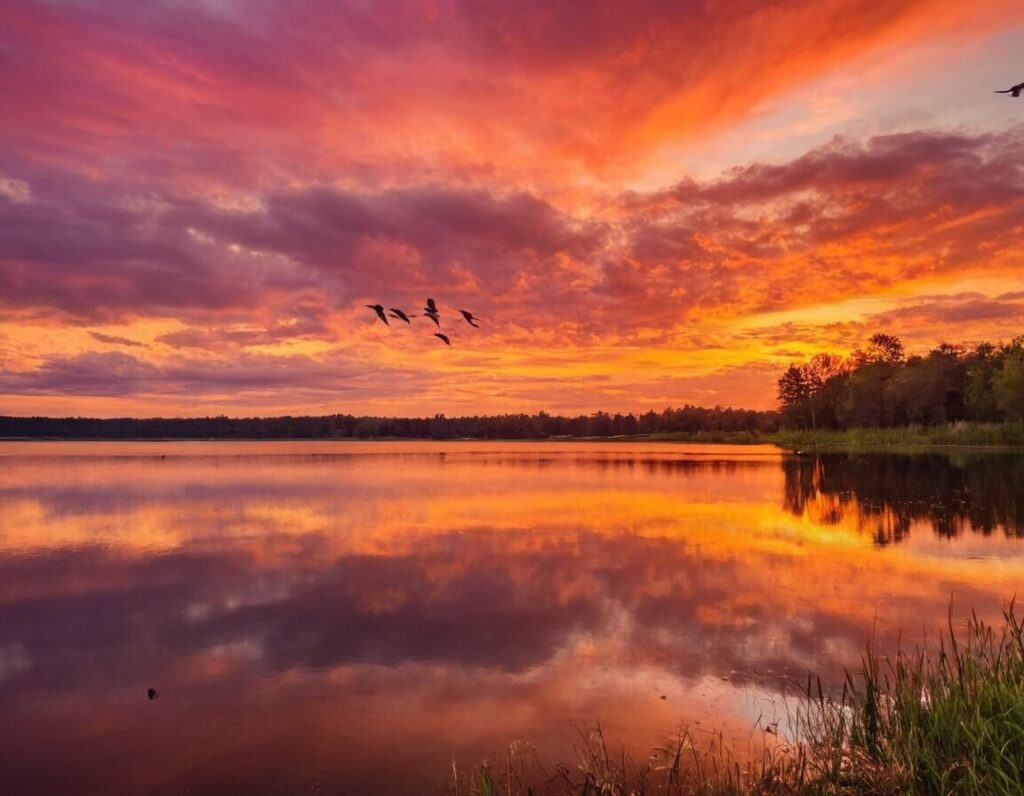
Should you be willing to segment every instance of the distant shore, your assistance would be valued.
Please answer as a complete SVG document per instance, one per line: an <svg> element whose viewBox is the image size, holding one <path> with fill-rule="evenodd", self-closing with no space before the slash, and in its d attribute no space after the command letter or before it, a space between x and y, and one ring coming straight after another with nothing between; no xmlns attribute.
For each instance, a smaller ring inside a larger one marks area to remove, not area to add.
<svg viewBox="0 0 1024 796"><path fill-rule="evenodd" d="M966 423L962 422L935 426L909 426L905 427L801 430L782 430L762 433L747 431L706 431L604 436L575 436L561 435L499 438L475 437L442 438L390 436L370 437L239 437L221 436L207 437L145 436L123 437L110 436L68 437L51 435L0 437L0 442L60 441L91 442L202 442L206 441L233 442L315 441L354 442L507 442L648 442L745 445L770 444L789 450L813 450L875 448L963 447L968 448L1024 449L1024 423Z"/></svg>

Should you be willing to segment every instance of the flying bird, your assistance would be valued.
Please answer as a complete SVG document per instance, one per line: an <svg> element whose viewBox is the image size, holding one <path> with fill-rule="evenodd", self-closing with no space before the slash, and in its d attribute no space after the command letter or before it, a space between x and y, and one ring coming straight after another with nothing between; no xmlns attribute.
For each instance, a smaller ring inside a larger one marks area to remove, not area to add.
<svg viewBox="0 0 1024 796"><path fill-rule="evenodd" d="M158 693L155 688L150 687L147 691L147 696L150 701L154 700L158 697Z"/></svg>
<svg viewBox="0 0 1024 796"><path fill-rule="evenodd" d="M468 324L479 329L479 325L474 321L479 320L472 312L465 310L458 310L462 315Z"/></svg>
<svg viewBox="0 0 1024 796"><path fill-rule="evenodd" d="M411 324L410 318L405 312L400 309L394 308L390 308L390 315L395 318L403 321L407 323L407 324Z"/></svg>
<svg viewBox="0 0 1024 796"><path fill-rule="evenodd" d="M448 336L442 333L435 333L434 336L442 340L447 346L451 346L450 340Z"/></svg>
<svg viewBox="0 0 1024 796"><path fill-rule="evenodd" d="M993 93L1008 94L1015 98L1020 97L1022 92L1024 92L1024 83L1020 83L1005 90L997 90Z"/></svg>
<svg viewBox="0 0 1024 796"><path fill-rule="evenodd" d="M383 305L377 304L371 305L367 303L366 307L374 310L378 318L386 325L390 325L386 315L385 314Z"/></svg>
<svg viewBox="0 0 1024 796"><path fill-rule="evenodd" d="M427 298L427 303L424 309L424 315L434 321L435 325L440 326L439 319L439 312L433 298Z"/></svg>

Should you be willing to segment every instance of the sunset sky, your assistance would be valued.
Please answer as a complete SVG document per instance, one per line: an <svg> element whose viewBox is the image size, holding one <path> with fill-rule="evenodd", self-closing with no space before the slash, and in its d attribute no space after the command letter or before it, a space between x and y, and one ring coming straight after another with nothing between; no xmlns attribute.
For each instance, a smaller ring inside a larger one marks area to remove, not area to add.
<svg viewBox="0 0 1024 796"><path fill-rule="evenodd" d="M515 0L4 0L0 5L0 414L165 415L329 413L421 415L517 411L643 411L688 403L769 408L780 369L821 349L844 354L877 330L898 334L914 352L939 343L1007 339L1024 330L1024 101L992 92L1024 80L1024 1L874 0ZM385 328L364 305L377 302L418 312L428 295L437 299L452 348L440 344L426 318ZM482 319L478 330L453 317L464 306Z"/></svg>

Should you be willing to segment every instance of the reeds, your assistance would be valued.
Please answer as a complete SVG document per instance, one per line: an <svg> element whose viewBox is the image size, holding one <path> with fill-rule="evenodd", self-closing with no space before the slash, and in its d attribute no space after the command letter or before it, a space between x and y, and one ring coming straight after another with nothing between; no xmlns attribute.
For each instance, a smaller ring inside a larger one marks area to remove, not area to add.
<svg viewBox="0 0 1024 796"><path fill-rule="evenodd" d="M867 645L858 668L847 672L839 694L828 695L819 679L809 678L802 691L787 701L789 738L779 738L773 726L764 727L740 761L721 736L695 735L688 730L640 764L610 749L600 727L580 734L575 763L545 770L531 747L514 743L500 766L484 764L465 775L454 768L454 796L698 796L881 796L886 794L1018 796L1024 792L1024 622L1016 617L1012 603L996 628L973 615L960 630L951 619L936 645L884 658Z"/></svg>
<svg viewBox="0 0 1024 796"><path fill-rule="evenodd" d="M772 432L732 431L662 432L615 439L621 441L645 440L667 442L739 444L774 444L793 449L806 449L830 447L847 448L941 446L974 446L1024 448L1024 423L1015 422L985 423L959 421L952 423L929 426L915 425L874 428L780 430Z"/></svg>
<svg viewBox="0 0 1024 796"><path fill-rule="evenodd" d="M929 426L914 425L884 428L856 428L845 430L786 430L764 435L760 441L775 443L788 448L803 449L821 447L872 447L885 446L889 447L930 445L953 446L1024 447L1024 424L1008 422L1004 423L977 423L958 422L941 425Z"/></svg>
<svg viewBox="0 0 1024 796"><path fill-rule="evenodd" d="M1024 794L1024 630L1011 605L998 632L973 614L960 634L951 620L936 649L923 648L910 655L900 652L893 659L878 657L869 646L858 670L847 674L841 698L836 703L808 693L802 705L803 711L799 727L805 737L813 763L812 778L854 789L823 792L946 794Z"/></svg>

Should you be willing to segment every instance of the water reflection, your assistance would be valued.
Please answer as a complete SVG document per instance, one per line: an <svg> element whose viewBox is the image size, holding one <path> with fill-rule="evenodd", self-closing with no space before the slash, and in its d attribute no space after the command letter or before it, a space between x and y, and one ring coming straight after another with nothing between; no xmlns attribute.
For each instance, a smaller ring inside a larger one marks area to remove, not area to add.
<svg viewBox="0 0 1024 796"><path fill-rule="evenodd" d="M296 792L417 793L443 777L452 757L474 762L515 738L528 738L556 755L565 754L576 724L601 718L610 736L628 739L640 754L683 720L724 726L743 743L754 716L767 709L785 682L814 669L833 682L875 624L883 645L944 617L949 600L993 614L1022 580L1019 461L996 457L974 461L787 457L771 449L517 444L167 444L0 446L0 793L292 793ZM864 524L882 512L906 518L899 547L881 550ZM917 525L965 530L938 547ZM925 460L942 486L928 483Z"/></svg>
<svg viewBox="0 0 1024 796"><path fill-rule="evenodd" d="M1012 537L1024 537L1024 455L1017 453L956 453L899 454L871 453L789 457L782 462L786 477L785 506L797 515L812 515L817 522L836 526L851 517L861 531L869 532L878 545L902 542L916 524L926 524L940 537L954 538L966 533L992 534L999 533Z"/></svg>

